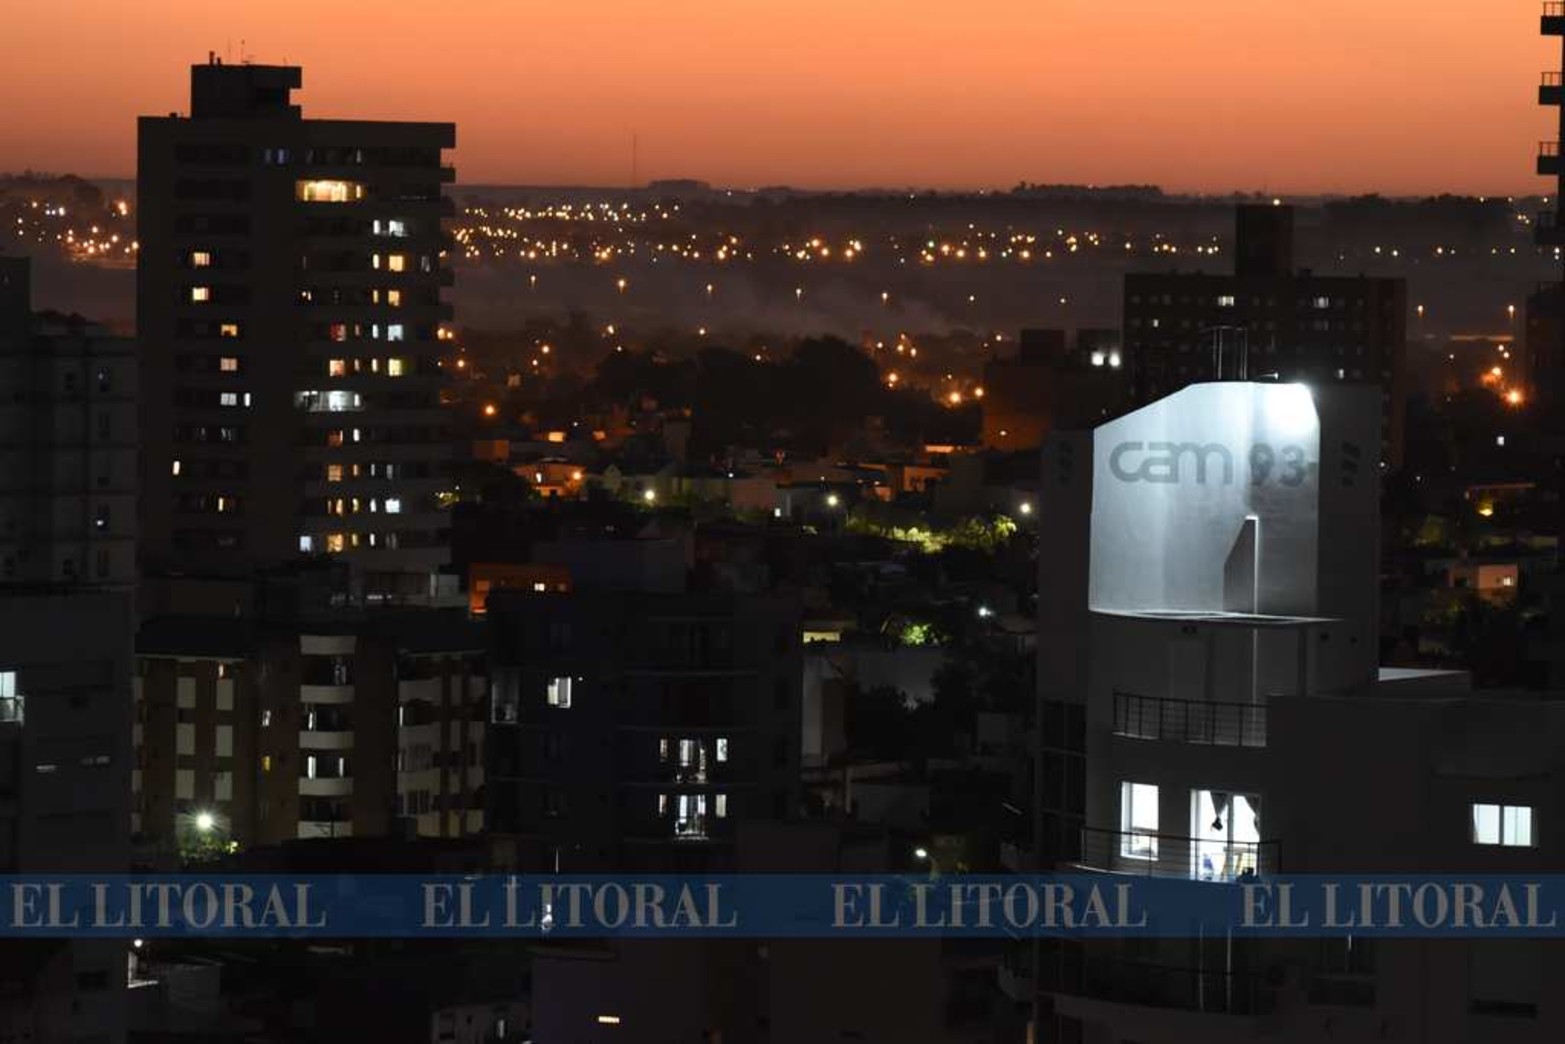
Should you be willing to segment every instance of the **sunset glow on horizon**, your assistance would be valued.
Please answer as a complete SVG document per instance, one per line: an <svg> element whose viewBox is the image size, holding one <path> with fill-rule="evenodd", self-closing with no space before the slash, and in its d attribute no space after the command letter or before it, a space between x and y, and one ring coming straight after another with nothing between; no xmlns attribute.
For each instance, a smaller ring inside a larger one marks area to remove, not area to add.
<svg viewBox="0 0 1565 1044"><path fill-rule="evenodd" d="M189 67L214 51L230 61L303 65L306 116L448 120L459 125L455 163L462 183L629 185L635 179L696 178L727 186L1008 188L1017 183L1152 183L1177 191L1547 193L1549 184L1531 176L1538 141L1560 137L1536 98L1539 71L1559 66L1558 42L1539 37L1537 0L1316 0L1308 4L1236 0L987 0L957 5L915 0L795 0L791 2L472 0L436 5L397 0L325 4L280 0L242 6L182 0L72 0L48 6L22 0L0 44L14 102L0 118L7 167L125 177L134 171L135 117L186 109Z"/></svg>

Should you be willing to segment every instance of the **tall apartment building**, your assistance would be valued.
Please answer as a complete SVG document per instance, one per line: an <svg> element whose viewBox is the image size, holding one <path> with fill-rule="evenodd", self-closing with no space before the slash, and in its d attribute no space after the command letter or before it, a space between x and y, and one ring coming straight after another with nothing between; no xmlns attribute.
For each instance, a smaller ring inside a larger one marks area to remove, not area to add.
<svg viewBox="0 0 1565 1044"><path fill-rule="evenodd" d="M1040 543L1040 743L1034 860L1041 868L1176 877L1220 885L1247 873L1529 874L1557 862L1562 837L1555 804L1562 776L1551 754L1565 734L1565 701L1556 696L1473 692L1464 673L1378 668L1378 541L1362 536L1378 532L1377 396L1373 389L1231 382L1195 385L1090 432L1055 438L1045 450ZM1345 1040L1540 1041L1558 1038L1565 1013L1545 985L1565 969L1565 949L1540 940L1232 939L1044 940L1035 955L1039 1041Z"/></svg>
<svg viewBox="0 0 1565 1044"><path fill-rule="evenodd" d="M137 371L133 342L79 317L30 312L29 267L26 259L0 259L0 365L0 386L8 392L0 401L0 581L75 583L128 590L135 580L136 381Z"/></svg>
<svg viewBox="0 0 1565 1044"><path fill-rule="evenodd" d="M134 373L128 346L89 323L31 313L26 262L0 258L0 626L0 873L114 873L129 868L130 707L134 474L130 459L134 438ZM11 941L0 964L0 1039L121 1041L125 1038L125 945L113 940Z"/></svg>
<svg viewBox="0 0 1565 1044"><path fill-rule="evenodd" d="M1233 274L1194 272L1129 273L1124 282L1123 337L1136 405L1147 404L1198 381L1242 379L1378 385L1382 393L1382 461L1391 469L1401 465L1405 404L1406 287L1402 279L1319 275L1294 268L1293 209L1287 206L1239 206L1236 213L1236 262Z"/></svg>
<svg viewBox="0 0 1565 1044"><path fill-rule="evenodd" d="M734 828L738 821L784 819L797 814L799 800L801 656L799 604L787 596L712 591L610 592L578 588L568 593L500 590L489 595L493 683L487 790L491 831L511 846L504 858L525 869L559 867L570 872L718 870L731 865Z"/></svg>
<svg viewBox="0 0 1565 1044"><path fill-rule="evenodd" d="M137 652L134 800L137 837L148 852L162 856L324 837L467 837L483 830L484 748L488 706L483 630L460 613L431 609L386 610L289 620L156 617L142 623Z"/></svg>
<svg viewBox="0 0 1565 1044"><path fill-rule="evenodd" d="M441 220L454 212L441 187L455 177L441 156L456 141L452 124L305 119L290 95L303 81L300 68L219 63L192 67L190 113L140 120L138 311L143 370L142 560L150 573L239 574L303 554L339 555L351 563L356 593L368 599L428 597L446 557L445 514L438 508L449 454L442 411L440 325L453 314L440 292L451 284Z"/></svg>
<svg viewBox="0 0 1565 1044"><path fill-rule="evenodd" d="M1565 283L1557 279L1542 285L1527 299L1525 356L1531 369L1529 376L1534 403L1551 415L1565 398ZM1536 162L1536 174L1553 182L1545 194L1556 201L1556 209L1540 212L1533 229L1538 246L1557 249L1565 245L1565 228L1559 216L1565 211L1560 192L1565 189L1565 160L1561 156L1561 141L1565 139L1565 72L1558 70L1543 71L1538 91L1538 104L1557 110L1554 116L1558 130L1554 139L1540 142ZM1543 36L1559 38L1565 53L1565 8L1556 2L1545 2L1539 28ZM1561 67L1565 69L1565 54L1561 54Z"/></svg>

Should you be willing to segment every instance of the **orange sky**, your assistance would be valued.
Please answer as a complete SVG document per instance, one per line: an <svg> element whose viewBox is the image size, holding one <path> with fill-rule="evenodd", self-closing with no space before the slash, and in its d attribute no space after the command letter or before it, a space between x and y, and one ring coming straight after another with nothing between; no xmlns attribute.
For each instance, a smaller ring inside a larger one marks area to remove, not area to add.
<svg viewBox="0 0 1565 1044"><path fill-rule="evenodd" d="M696 177L728 185L1009 187L1017 181L1157 183L1180 190L1542 192L1546 183L1530 176L1537 140L1558 137L1535 100L1538 72L1559 64L1559 47L1539 37L1536 0L502 0L15 0L0 25L0 59L12 103L0 114L0 166L108 176L133 172L134 116L185 108L187 66L214 50L304 66L306 115L456 120L458 178L467 182L627 184L633 131L639 135L641 177Z"/></svg>

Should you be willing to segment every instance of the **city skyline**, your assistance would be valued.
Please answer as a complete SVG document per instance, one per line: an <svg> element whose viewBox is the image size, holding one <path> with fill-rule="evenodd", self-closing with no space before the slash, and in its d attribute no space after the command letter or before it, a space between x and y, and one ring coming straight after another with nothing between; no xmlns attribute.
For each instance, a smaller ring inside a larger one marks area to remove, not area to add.
<svg viewBox="0 0 1565 1044"><path fill-rule="evenodd" d="M1007 188L1018 182L1157 183L1173 191L1312 193L1545 192L1544 183L1527 175L1538 140L1557 136L1533 100L1539 72L1559 63L1548 42L1531 33L1539 5L1508 0L1475 25L1469 5L1327 1L1300 9L1263 9L1233 0L1166 5L1133 0L1110 8L1080 0L1037 6L998 0L973 7L958 25L932 5L828 4L813 0L741 9L700 0L677 7L618 0L587 13L558 6L523 12L492 0L472 2L436 23L411 3L380 4L371 20L362 8L313 8L289 0L239 14L178 0L140 9L87 0L61 8L18 11L0 48L30 104L0 117L14 165L101 177L130 176L136 114L176 110L186 70L208 56L308 67L302 99L307 115L454 120L462 127L455 158L467 183L618 185L689 176L728 186Z"/></svg>

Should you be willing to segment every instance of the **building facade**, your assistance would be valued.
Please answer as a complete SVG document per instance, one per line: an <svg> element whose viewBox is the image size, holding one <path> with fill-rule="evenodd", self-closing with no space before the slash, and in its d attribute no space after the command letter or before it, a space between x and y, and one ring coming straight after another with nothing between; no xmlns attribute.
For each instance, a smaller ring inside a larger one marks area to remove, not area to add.
<svg viewBox="0 0 1565 1044"><path fill-rule="evenodd" d="M135 824L144 849L155 856L215 854L230 846L249 847L306 838L359 837L469 837L483 831L484 751L488 690L481 628L443 610L386 610L358 619L330 618L284 623L160 618L144 622L137 645Z"/></svg>
<svg viewBox="0 0 1565 1044"><path fill-rule="evenodd" d="M1240 206L1236 218L1236 266L1232 274L1194 272L1130 273L1124 278L1123 335L1136 405L1147 404L1198 381L1239 379L1364 384L1380 387L1383 431L1381 460L1391 469L1400 466L1405 405L1406 287L1402 279L1319 275L1293 267L1293 208L1285 206Z"/></svg>
<svg viewBox="0 0 1565 1044"><path fill-rule="evenodd" d="M574 872L715 870L732 865L733 825L743 819L783 819L796 814L799 800L801 656L798 603L788 597L717 592L529 592L500 590L489 596L488 619L493 630L493 691L488 789L491 830L506 847L506 859L525 869L558 868Z"/></svg>
<svg viewBox="0 0 1565 1044"><path fill-rule="evenodd" d="M1536 873L1557 857L1553 804L1562 776L1548 753L1565 723L1565 702L1552 696L1473 692L1464 673L1378 667L1378 540L1379 483L1374 461L1379 421L1374 389L1230 382L1196 385L1081 436L1052 441L1044 454L1045 508L1041 515L1040 726L1034 865L1046 869L1177 877L1220 885L1252 874ZM1555 1040L1565 1012L1544 986L1565 961L1565 949L1543 941L1229 938L1041 941L1034 946L1037 1040L1093 1043L1265 1039L1291 1042L1405 1040Z"/></svg>
<svg viewBox="0 0 1565 1044"><path fill-rule="evenodd" d="M237 574L302 555L339 555L351 563L356 592L365 599L425 599L435 591L447 544L441 501L450 453L442 409L441 324L453 314L441 291L451 283L441 222L453 212L441 188L455 176L441 155L456 142L452 124L304 119L290 95L302 82L300 69L213 62L192 68L190 114L140 120L138 309L143 378L142 559L149 572Z"/></svg>
<svg viewBox="0 0 1565 1044"><path fill-rule="evenodd" d="M0 321L0 385L12 392L0 404L0 580L40 583L89 583L97 587L128 591L135 581L137 400L137 369L133 342L77 316L31 313L27 259L0 258L0 307L9 314Z"/></svg>
<svg viewBox="0 0 1565 1044"><path fill-rule="evenodd" d="M82 319L32 313L27 261L0 258L0 384L7 391L0 409L0 873L117 873L130 868L129 825L131 640L133 629L135 375L129 343ZM0 960L0 1039L124 1041L126 946L118 940L13 940Z"/></svg>

